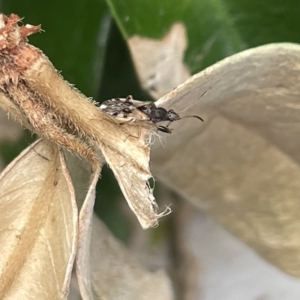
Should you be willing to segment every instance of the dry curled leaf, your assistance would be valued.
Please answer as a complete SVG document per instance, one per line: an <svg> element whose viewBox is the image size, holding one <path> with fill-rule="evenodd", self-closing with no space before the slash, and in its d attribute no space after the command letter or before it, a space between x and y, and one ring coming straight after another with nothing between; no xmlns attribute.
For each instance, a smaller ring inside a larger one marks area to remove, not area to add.
<svg viewBox="0 0 300 300"><path fill-rule="evenodd" d="M300 46L291 44L272 44L245 51L225 59L191 78L158 101L157 104L180 111L193 104L184 114L191 112L202 116L205 121L201 126L195 121L188 119L172 124L175 133L168 138L163 152L158 142L153 149L152 169L156 177L208 212L228 229L259 252L266 259L286 272L295 276L300 276L299 258L300 240L300 209L299 205L300 191L299 185L300 175L299 163L300 129L299 105L300 83ZM199 98L204 90L209 90L204 97Z"/></svg>
<svg viewBox="0 0 300 300"><path fill-rule="evenodd" d="M79 231L78 248L76 260L76 272L80 291L83 299L93 299L92 289L91 274L91 268L89 259L90 253L91 243L92 225L93 211L95 199L96 190L96 186L101 169L99 168L95 172L91 178L91 182L87 185L88 189L86 196L80 211L79 220Z"/></svg>
<svg viewBox="0 0 300 300"><path fill-rule="evenodd" d="M148 299L167 300L173 299L173 295L171 283L164 271L160 270L154 272L150 272L144 269L127 250L122 244L115 239L100 220L94 215L91 239L91 248L88 254L89 260L91 285L90 296L83 299L109 299L114 300L118 299L127 300L135 299L148 300Z"/></svg>
<svg viewBox="0 0 300 300"><path fill-rule="evenodd" d="M77 222L78 216L74 190L65 165L59 158L58 152L50 145L43 142L37 142L21 153L5 170L0 177L0 221L0 246L1 250L0 265L0 299L66 299L69 288L69 282L77 247Z"/></svg>
<svg viewBox="0 0 300 300"><path fill-rule="evenodd" d="M101 299L105 297L107 299L152 299L158 293L162 299L172 299L172 291L170 283L166 274L162 271L158 271L154 273L149 272L143 269L126 250L124 246L113 237L97 217L93 216L93 207L95 199L96 185L99 176L100 168L91 175L89 170L82 161L78 165L77 158L66 153L66 158L74 184L80 207L78 235L78 245L76 257L76 270L78 285L82 299Z"/></svg>

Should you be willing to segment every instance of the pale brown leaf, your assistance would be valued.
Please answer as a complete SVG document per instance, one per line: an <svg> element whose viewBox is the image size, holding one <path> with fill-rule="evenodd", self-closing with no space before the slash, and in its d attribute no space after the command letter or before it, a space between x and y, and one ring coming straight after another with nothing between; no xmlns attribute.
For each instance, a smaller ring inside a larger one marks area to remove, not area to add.
<svg viewBox="0 0 300 300"><path fill-rule="evenodd" d="M88 252L90 273L89 276L90 292L89 296L82 299L96 299L129 300L134 299L147 300L158 299L164 300L173 299L172 287L170 281L164 272L161 270L154 272L150 272L144 269L126 249L122 244L115 239L100 220L94 215L92 228L90 254Z"/></svg>
<svg viewBox="0 0 300 300"><path fill-rule="evenodd" d="M1 250L0 263L0 286L1 299L66 299L68 292L71 273L76 250L77 236L77 209L74 189L62 158L60 160L55 146L40 141L27 148L4 170L0 177L0 246Z"/></svg>
<svg viewBox="0 0 300 300"><path fill-rule="evenodd" d="M299 112L300 88L300 46L291 44L273 44L248 50L228 58L197 74L158 101L157 104L179 112L190 107L180 115L197 114L204 118L204 124L195 119L185 119L174 123L169 127L174 128L172 135L167 137L164 149L158 141L153 147L152 168L155 176L219 220L224 226L255 249L269 261L292 275L300 276L300 200L300 171L299 167L300 157L300 116ZM201 99L200 96L206 89L207 93Z"/></svg>
<svg viewBox="0 0 300 300"><path fill-rule="evenodd" d="M138 147L132 148L131 157L126 157L121 153L114 152L111 148L101 147L102 152L105 157L107 162L112 170L127 201L130 208L134 212L143 228L146 229L150 227L154 227L158 225L158 218L169 213L168 207L166 210L159 214L157 205L153 195L153 191L149 185L148 181L152 176L149 170L149 162L150 150L148 146L144 147Z"/></svg>
<svg viewBox="0 0 300 300"><path fill-rule="evenodd" d="M93 174L89 177L89 183L85 179L84 182L89 184L87 184L87 191L86 196L80 211L79 218L79 226L78 246L76 260L76 270L77 278L81 295L84 300L94 299L93 296L93 292L91 282L91 276L90 255L92 227L93 210L95 201L96 193L96 186L99 176L101 170L101 166L99 165Z"/></svg>

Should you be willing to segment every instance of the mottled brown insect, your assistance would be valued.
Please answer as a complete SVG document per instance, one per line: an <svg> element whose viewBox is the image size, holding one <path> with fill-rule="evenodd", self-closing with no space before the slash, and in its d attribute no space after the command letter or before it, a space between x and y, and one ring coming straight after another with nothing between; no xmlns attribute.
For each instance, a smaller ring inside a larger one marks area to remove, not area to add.
<svg viewBox="0 0 300 300"><path fill-rule="evenodd" d="M121 123L126 123L131 122L143 124L150 123L156 126L157 130L162 132L171 134L172 130L168 127L172 122L180 120L184 118L191 117L204 121L201 117L195 115L187 116L182 117L172 109L168 110L162 107L157 107L154 102L145 102L133 100L132 96L129 96L125 98L115 98L107 100L100 104L98 103L94 104L100 109L107 114L115 118ZM157 123L166 121L169 122L166 126L158 125Z"/></svg>

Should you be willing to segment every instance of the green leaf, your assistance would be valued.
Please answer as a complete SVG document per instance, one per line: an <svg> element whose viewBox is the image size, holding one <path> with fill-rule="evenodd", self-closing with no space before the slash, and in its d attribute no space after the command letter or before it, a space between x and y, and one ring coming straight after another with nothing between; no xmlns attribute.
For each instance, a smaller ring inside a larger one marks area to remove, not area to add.
<svg viewBox="0 0 300 300"><path fill-rule="evenodd" d="M63 76L85 94L91 96L95 96L97 92L102 75L103 63L105 58L106 44L111 21L108 9L104 1L90 0L92 1L70 1L72 0L61 1L57 0L40 2L37 4L34 0L14 1L5 0L1 2L1 11L6 14L14 13L24 18L23 23L35 25L41 24L44 32L30 36L30 43L37 46L46 54L57 69L62 71Z"/></svg>
<svg viewBox="0 0 300 300"><path fill-rule="evenodd" d="M223 58L247 48L267 43L285 41L300 43L300 38L298 32L300 21L298 14L300 6L299 1L293 0L284 2L280 0L255 1L215 0L192 0L188 1L172 0L146 0L141 3L133 0L122 1L118 0L106 0L123 35L127 39L135 35L158 39L163 37L175 22L183 24L187 35L188 45L185 55L185 60L191 73L195 73Z"/></svg>

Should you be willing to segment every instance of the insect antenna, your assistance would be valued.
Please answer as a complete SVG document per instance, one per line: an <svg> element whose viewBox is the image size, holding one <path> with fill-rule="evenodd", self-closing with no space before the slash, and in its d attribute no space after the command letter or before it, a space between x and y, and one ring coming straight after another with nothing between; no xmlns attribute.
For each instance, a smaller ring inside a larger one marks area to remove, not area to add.
<svg viewBox="0 0 300 300"><path fill-rule="evenodd" d="M191 117L196 118L202 121L203 122L204 122L203 118L199 117L201 116L193 115L189 115L187 116L179 117L181 118L177 120L180 120L186 118L187 118Z"/></svg>

